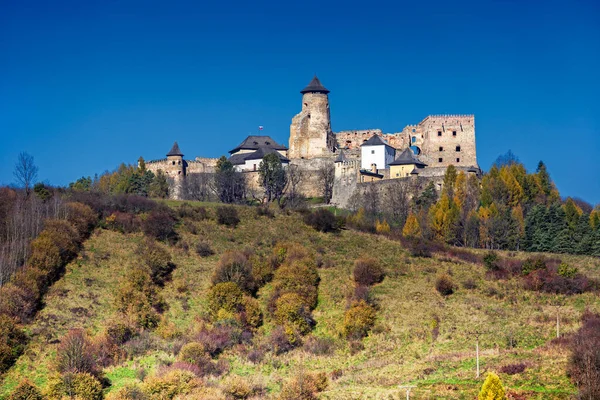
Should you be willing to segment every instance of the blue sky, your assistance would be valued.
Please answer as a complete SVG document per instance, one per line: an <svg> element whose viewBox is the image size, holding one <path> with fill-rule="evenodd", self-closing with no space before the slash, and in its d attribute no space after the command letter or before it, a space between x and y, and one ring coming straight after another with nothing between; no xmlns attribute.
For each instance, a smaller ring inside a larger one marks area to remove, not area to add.
<svg viewBox="0 0 600 400"><path fill-rule="evenodd" d="M496 1L448 2L444 1L355 3L318 1L287 2L78 1L0 1L0 183L12 183L12 169L19 151L32 153L40 169L40 179L62 186L80 177L113 169L121 162L134 163L141 154L147 159L162 158L176 139L187 157L216 157L226 153L261 125L275 139L287 145L291 118L302 107L300 91L316 73L330 91L333 130L380 128L387 132L400 131L405 125L417 123L429 114L475 113L478 159L481 167L487 170L498 155L510 149L532 170L543 159L562 194L576 196L593 203L600 203L600 77L600 4L595 1Z"/></svg>

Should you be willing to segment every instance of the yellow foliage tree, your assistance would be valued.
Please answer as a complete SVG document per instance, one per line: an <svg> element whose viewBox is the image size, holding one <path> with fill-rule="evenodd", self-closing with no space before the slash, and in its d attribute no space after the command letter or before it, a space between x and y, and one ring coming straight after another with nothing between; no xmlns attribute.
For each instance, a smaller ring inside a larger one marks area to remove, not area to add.
<svg viewBox="0 0 600 400"><path fill-rule="evenodd" d="M376 232L379 233L389 233L390 231L391 230L389 225L385 219L383 219L383 221L376 220Z"/></svg>
<svg viewBox="0 0 600 400"><path fill-rule="evenodd" d="M449 239L452 235L452 230L458 219L459 215L459 211L453 200L449 197L447 193L444 193L439 201L435 205L430 208L429 214L431 227L436 239L443 240Z"/></svg>
<svg viewBox="0 0 600 400"><path fill-rule="evenodd" d="M454 202L460 210L462 208L466 197L467 189L467 179L466 175L464 171L460 171L456 177L454 195Z"/></svg>
<svg viewBox="0 0 600 400"><path fill-rule="evenodd" d="M410 212L404 225L402 232L403 236L408 237L421 237L422 234L419 222L415 214Z"/></svg>
<svg viewBox="0 0 600 400"><path fill-rule="evenodd" d="M509 193L509 197L508 204L513 207L517 206L522 202L524 195L523 189L521 185L516 178L512 173L510 167L505 166L500 169L500 177L504 183Z"/></svg>
<svg viewBox="0 0 600 400"><path fill-rule="evenodd" d="M487 376L481 389L478 396L478 400L506 400L506 395L505 390L501 382L499 377L494 372L490 372Z"/></svg>

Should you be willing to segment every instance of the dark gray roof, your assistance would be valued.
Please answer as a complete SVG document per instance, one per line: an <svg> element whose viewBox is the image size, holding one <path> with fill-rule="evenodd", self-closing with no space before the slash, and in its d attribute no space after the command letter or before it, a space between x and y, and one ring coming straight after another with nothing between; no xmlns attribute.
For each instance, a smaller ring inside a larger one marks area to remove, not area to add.
<svg viewBox="0 0 600 400"><path fill-rule="evenodd" d="M361 176L362 175L372 176L376 177L383 178L383 176L385 175L374 172L362 169L360 171Z"/></svg>
<svg viewBox="0 0 600 400"><path fill-rule="evenodd" d="M263 136L253 135L247 137L242 143L228 153L234 153L240 150L256 150L262 147L268 147L277 150L287 150L287 147L281 145L276 142L269 136Z"/></svg>
<svg viewBox="0 0 600 400"><path fill-rule="evenodd" d="M315 75L311 81L300 93L304 94L307 93L321 93L328 94L330 91L323 86L319 80L316 75Z"/></svg>
<svg viewBox="0 0 600 400"><path fill-rule="evenodd" d="M180 149L177 142L175 141L171 149L167 154L167 156L183 156L183 154Z"/></svg>
<svg viewBox="0 0 600 400"><path fill-rule="evenodd" d="M411 175L418 175L419 173L418 168L413 168L412 173L411 171Z"/></svg>
<svg viewBox="0 0 600 400"><path fill-rule="evenodd" d="M336 163L340 162L344 162L348 160L347 159L343 151L344 150L340 150L340 151L334 162Z"/></svg>
<svg viewBox="0 0 600 400"><path fill-rule="evenodd" d="M389 147L393 147L387 143L379 136L378 135L374 135L363 143L361 146L369 146L384 145Z"/></svg>
<svg viewBox="0 0 600 400"><path fill-rule="evenodd" d="M414 164L422 167L426 166L426 164L419 160L414 154L410 148L406 148L394 161L389 164L390 165L405 165Z"/></svg>
<svg viewBox="0 0 600 400"><path fill-rule="evenodd" d="M246 160L255 160L262 159L268 154L273 153L277 155L282 163L289 163L290 160L284 156L275 149L268 147L261 147L255 151L251 153L235 154L230 157L229 160L233 165L239 165L244 164Z"/></svg>
<svg viewBox="0 0 600 400"><path fill-rule="evenodd" d="M467 172L470 172L479 173L479 168L475 167L476 166L472 166L467 169Z"/></svg>

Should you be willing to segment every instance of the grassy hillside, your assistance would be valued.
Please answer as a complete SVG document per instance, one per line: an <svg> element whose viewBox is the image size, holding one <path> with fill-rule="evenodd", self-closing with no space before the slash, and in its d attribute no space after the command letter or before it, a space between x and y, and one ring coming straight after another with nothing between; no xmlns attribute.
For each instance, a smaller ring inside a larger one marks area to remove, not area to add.
<svg viewBox="0 0 600 400"><path fill-rule="evenodd" d="M321 268L318 305L313 313L317 323L312 335L333 340L332 354L322 355L301 347L279 356L268 353L261 361L254 363L248 360L249 345L238 345L219 356L230 365L222 376L205 377L201 393L222 399L221 387L237 376L265 387L265 397L276 396L283 383L299 371L326 372L330 377L329 387L319 395L324 399L368 399L386 392L398 399L398 385L417 385L412 398L472 399L478 392L487 371L498 371L507 364L526 363L526 371L513 375L499 373L506 389L531 399L568 399L576 390L566 375L568 350L552 341L556 334L556 317L558 309L562 334L576 331L583 310L600 311L600 298L592 293L569 296L559 296L523 290L520 280L492 280L486 278L484 267L437 255L431 258L412 257L399 243L381 236L346 230L338 234L320 233L305 225L299 215L279 213L273 219L257 215L254 208L239 207L241 222L235 229L220 225L212 218L201 221L184 220L178 225L179 243L168 247L176 267L161 293L168 307L158 328L133 343L126 344L128 356L103 371L112 385L105 389L106 394L156 373L160 366L173 363L183 339L197 328L198 319L206 313L206 297L212 273L221 255L228 250L249 249L258 254L269 254L277 241L286 240L301 244L327 261L327 268ZM79 257L68 265L64 275L45 296L45 305L28 328L32 338L25 352L0 382L0 398L4 398L25 376L43 389L49 379L56 357L56 345L70 328L83 327L91 336L102 331L105 325L117 316L113 300L120 280L138 260L135 251L143 237L142 233L126 234L99 229L87 240ZM348 295L353 289L351 274L354 261L361 256L375 257L384 267L387 277L372 290L379 305L377 322L370 335L357 345L341 337L340 332ZM600 261L590 257L560 256L589 277L600 278ZM454 294L443 298L435 289L435 280L442 273L448 274L458 287ZM216 254L202 259L194 250L200 241L209 241ZM476 332L480 332L481 378L475 379L475 352ZM274 326L266 317L254 340L259 343ZM257 296L265 311L272 283L260 289ZM210 215L214 214L213 205L206 205Z"/></svg>

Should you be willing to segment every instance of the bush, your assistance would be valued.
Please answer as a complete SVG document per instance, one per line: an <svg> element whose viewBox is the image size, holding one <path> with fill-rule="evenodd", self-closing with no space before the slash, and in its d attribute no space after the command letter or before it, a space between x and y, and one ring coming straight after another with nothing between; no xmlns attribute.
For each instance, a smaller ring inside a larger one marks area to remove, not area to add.
<svg viewBox="0 0 600 400"><path fill-rule="evenodd" d="M57 370L62 373L88 373L97 377L98 371L95 359L95 350L82 329L71 329L68 333L61 341L57 350Z"/></svg>
<svg viewBox="0 0 600 400"><path fill-rule="evenodd" d="M31 242L31 254L29 260L29 264L35 268L38 268L46 273L50 275L54 275L58 269L62 266L63 260L60 253L60 250L48 233L42 232L38 237Z"/></svg>
<svg viewBox="0 0 600 400"><path fill-rule="evenodd" d="M578 270L576 267L572 267L565 263L561 263L558 268L557 273L561 276L565 278L575 278L578 274Z"/></svg>
<svg viewBox="0 0 600 400"><path fill-rule="evenodd" d="M221 282L223 283L218 283L211 288L207 296L208 304L208 309L212 318L216 318L220 310L223 310L230 313L236 313L242 310L243 293L236 283L232 282Z"/></svg>
<svg viewBox="0 0 600 400"><path fill-rule="evenodd" d="M172 370L161 376L153 376L146 379L142 385L142 389L145 394L148 395L150 400L155 400L172 399L178 396L183 396L191 394L194 389L200 386L201 383L194 374L188 371L180 370Z"/></svg>
<svg viewBox="0 0 600 400"><path fill-rule="evenodd" d="M483 384L478 396L478 400L506 400L506 394L499 377L495 373L489 372Z"/></svg>
<svg viewBox="0 0 600 400"><path fill-rule="evenodd" d="M43 400L44 398L38 388L28 380L24 378L14 390L7 398L7 400Z"/></svg>
<svg viewBox="0 0 600 400"><path fill-rule="evenodd" d="M259 395L263 394L264 390L262 386L250 383L246 380L239 376L233 376L228 379L224 384L223 388L223 392L230 398L237 399L247 399L253 396Z"/></svg>
<svg viewBox="0 0 600 400"><path fill-rule="evenodd" d="M252 273L252 266L248 258L244 253L237 251L230 252L226 252L221 258L212 276L212 284L214 285L225 282L232 282L238 285L239 288L248 293L253 293L257 290Z"/></svg>
<svg viewBox="0 0 600 400"><path fill-rule="evenodd" d="M405 242L410 252L411 256L416 257L431 258L431 248L429 244L423 240L416 238L411 238L405 241Z"/></svg>
<svg viewBox="0 0 600 400"><path fill-rule="evenodd" d="M449 276L445 274L443 274L437 278L435 285L437 291L443 296L448 296L454 293L455 288L456 286L455 285Z"/></svg>
<svg viewBox="0 0 600 400"><path fill-rule="evenodd" d="M242 336L242 332L240 328L233 325L229 325L221 324L223 325L218 325L212 328L203 327L195 336L195 341L203 345L206 351L211 357L215 357L228 348L241 342Z"/></svg>
<svg viewBox="0 0 600 400"><path fill-rule="evenodd" d="M119 232L124 233L130 233L137 232L141 230L142 223L139 217L133 214L115 211L105 219L105 224L108 229Z"/></svg>
<svg viewBox="0 0 600 400"><path fill-rule="evenodd" d="M97 213L92 210L89 206L78 202L71 202L66 204L67 212L67 221L71 223L78 231L81 237L83 237L90 233L96 223L97 223L98 219Z"/></svg>
<svg viewBox="0 0 600 400"><path fill-rule="evenodd" d="M224 225L235 228L239 224L240 220L238 213L236 208L232 206L221 206L217 208L216 212L217 216L217 221L219 224Z"/></svg>
<svg viewBox="0 0 600 400"><path fill-rule="evenodd" d="M196 221L201 221L209 218L206 208L193 206L188 203L182 203L177 210L178 216L181 218L189 218Z"/></svg>
<svg viewBox="0 0 600 400"><path fill-rule="evenodd" d="M375 306L376 304L375 298L372 296L369 286L358 285L354 287L352 292L350 296L348 296L348 300L350 305L358 301L363 301L372 306Z"/></svg>
<svg viewBox="0 0 600 400"><path fill-rule="evenodd" d="M276 267L279 265L275 262L268 261L261 257L254 256L250 258L250 260L252 267L252 274L254 281L259 288L273 279L274 272Z"/></svg>
<svg viewBox="0 0 600 400"><path fill-rule="evenodd" d="M255 299L249 296L244 296L242 306L241 320L244 325L252 330L254 330L261 326L263 321L263 317L261 309L258 300Z"/></svg>
<svg viewBox="0 0 600 400"><path fill-rule="evenodd" d="M203 344L198 342L191 342L184 345L181 349L178 355L178 360L199 366L203 365L206 361L206 360L210 361L208 354Z"/></svg>
<svg viewBox="0 0 600 400"><path fill-rule="evenodd" d="M514 364L511 364L505 365L500 368L500 372L510 375L513 375L518 374L524 372L526 368L526 364L522 363L518 363Z"/></svg>
<svg viewBox="0 0 600 400"><path fill-rule="evenodd" d="M322 232L335 232L340 230L342 224L340 219L339 221L332 212L324 208L321 208L316 211L305 215L304 220L306 224L311 226L315 229Z"/></svg>
<svg viewBox="0 0 600 400"><path fill-rule="evenodd" d="M299 295L303 298L305 304L311 309L316 308L318 297L318 284L320 279L315 265L304 262L297 261L290 264L285 264L275 271L274 278L275 288L274 293L274 298L281 294L293 292Z"/></svg>
<svg viewBox="0 0 600 400"><path fill-rule="evenodd" d="M314 400L318 399L317 393L318 393L326 389L328 385L328 379L325 373L309 374L301 373L286 383L283 387L278 400Z"/></svg>
<svg viewBox="0 0 600 400"><path fill-rule="evenodd" d="M269 343L271 351L277 355L285 353L294 349L302 344L300 335L292 329L287 330L281 326L277 326L271 333L269 337Z"/></svg>
<svg viewBox="0 0 600 400"><path fill-rule="evenodd" d="M390 233L390 226L385 219L382 221L377 220L375 224L375 227L376 233L381 234L385 234Z"/></svg>
<svg viewBox="0 0 600 400"><path fill-rule="evenodd" d="M163 286L165 282L169 280L171 273L176 266L172 263L172 258L169 252L162 246L152 240L145 240L138 246L137 253L140 257L143 263L150 268L150 271L152 279L158 286Z"/></svg>
<svg viewBox="0 0 600 400"><path fill-rule="evenodd" d="M202 240L196 246L196 251L199 256L203 257L207 257L213 255L214 253L213 249L212 249L210 244L208 241Z"/></svg>
<svg viewBox="0 0 600 400"><path fill-rule="evenodd" d="M483 262L488 271L496 271L500 268L498 264L499 258L497 253L493 251L488 251L483 258Z"/></svg>
<svg viewBox="0 0 600 400"><path fill-rule="evenodd" d="M52 378L47 385L47 394L50 400L59 400L65 398L72 398L84 400L100 400L103 398L102 385L95 377L88 373L66 373L61 376Z"/></svg>
<svg viewBox="0 0 600 400"><path fill-rule="evenodd" d="M69 260L77 254L82 238L77 229L66 220L49 219L44 222L44 233L48 234L55 244L59 249L63 263Z"/></svg>
<svg viewBox="0 0 600 400"><path fill-rule="evenodd" d="M0 288L0 313L16 319L21 323L29 322L35 314L39 304L39 293L35 291L35 287L30 289L18 287L10 282Z"/></svg>
<svg viewBox="0 0 600 400"><path fill-rule="evenodd" d="M171 212L167 207L152 210L142 224L142 231L149 237L161 241L175 242L178 238L174 229L175 227L176 221Z"/></svg>
<svg viewBox="0 0 600 400"><path fill-rule="evenodd" d="M300 332L302 334L307 334L311 330L315 323L311 315L310 310L302 297L295 293L286 293L277 299L274 315L275 321L279 324L285 327L289 327Z"/></svg>
<svg viewBox="0 0 600 400"><path fill-rule="evenodd" d="M275 215L273 211L267 206L260 206L256 208L256 215L259 217L264 216L268 218L274 218Z"/></svg>
<svg viewBox="0 0 600 400"><path fill-rule="evenodd" d="M368 335L369 330L373 327L376 319L376 309L363 301L357 301L345 313L342 329L344 336L350 339L359 339Z"/></svg>
<svg viewBox="0 0 600 400"><path fill-rule="evenodd" d="M134 331L129 325L119 322L109 324L106 329L106 335L109 340L117 345L121 345L125 343L131 339L134 335Z"/></svg>
<svg viewBox="0 0 600 400"><path fill-rule="evenodd" d="M142 391L140 387L134 385L130 385L121 388L118 390L112 392L107 396L106 400L147 400L148 396Z"/></svg>
<svg viewBox="0 0 600 400"><path fill-rule="evenodd" d="M477 287L477 283L471 278L467 278L463 283L463 288L468 289L476 289Z"/></svg>
<svg viewBox="0 0 600 400"><path fill-rule="evenodd" d="M121 312L127 317L129 321L137 326L147 328L152 328L157 326L159 319L157 310L162 310L163 304L162 298L158 295L155 285L152 280L149 268L145 266L135 266L129 270L116 293L115 300L116 309Z"/></svg>
<svg viewBox="0 0 600 400"><path fill-rule="evenodd" d="M537 257L531 257L529 258L523 263L522 268L522 273L523 275L527 275L534 271L544 269L546 268L546 262L544 258L539 256Z"/></svg>
<svg viewBox="0 0 600 400"><path fill-rule="evenodd" d="M370 286L374 284L382 282L385 276L384 270L375 259L371 258L360 258L355 261L354 265L353 274L355 283L359 285Z"/></svg>
<svg viewBox="0 0 600 400"><path fill-rule="evenodd" d="M5 315L0 314L0 373L6 372L23 352L27 341L27 337L23 331L18 327L13 319Z"/></svg>
<svg viewBox="0 0 600 400"><path fill-rule="evenodd" d="M571 356L570 356L568 369L570 377L573 381L580 389L579 398L587 400L600 399L600 363L597 361L600 360L600 315L585 312L582 318L582 325L573 337L570 343Z"/></svg>
<svg viewBox="0 0 600 400"><path fill-rule="evenodd" d="M524 287L529 290L538 291L549 293L570 295L583 293L592 289L593 287L591 282L584 276L580 274L575 274L574 278L569 278L559 275L553 267L549 267L551 268L534 270L527 275L525 277Z"/></svg>

